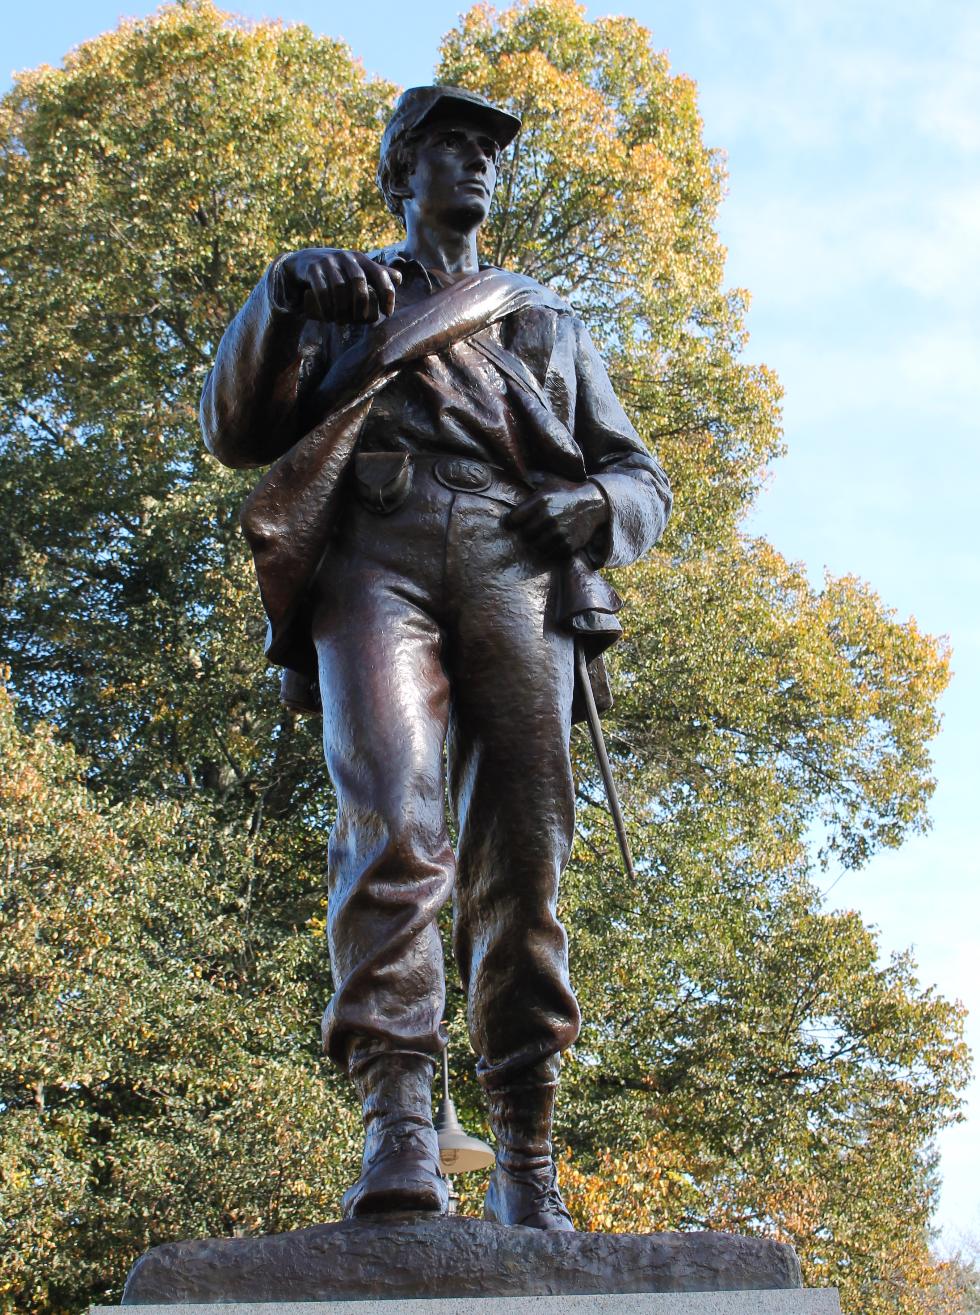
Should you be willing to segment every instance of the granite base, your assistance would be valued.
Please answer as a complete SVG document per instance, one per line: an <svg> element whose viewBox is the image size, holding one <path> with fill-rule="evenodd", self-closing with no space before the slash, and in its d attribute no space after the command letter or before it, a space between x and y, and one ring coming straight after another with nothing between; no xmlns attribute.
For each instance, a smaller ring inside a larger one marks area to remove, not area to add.
<svg viewBox="0 0 980 1315"><path fill-rule="evenodd" d="M195 1305L155 1305L142 1307L141 1315L841 1315L836 1289L793 1289L707 1293L647 1293L608 1295L436 1298L323 1302L243 1303ZM120 1315L120 1307L92 1307L89 1315Z"/></svg>

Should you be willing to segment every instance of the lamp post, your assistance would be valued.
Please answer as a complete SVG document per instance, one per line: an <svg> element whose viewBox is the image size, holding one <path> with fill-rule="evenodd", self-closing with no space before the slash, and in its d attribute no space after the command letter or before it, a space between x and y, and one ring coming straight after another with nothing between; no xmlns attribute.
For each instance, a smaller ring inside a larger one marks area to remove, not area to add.
<svg viewBox="0 0 980 1315"><path fill-rule="evenodd" d="M459 1201L452 1179L455 1174L476 1171L490 1167L495 1162L495 1154L491 1147L484 1142L467 1134L460 1124L454 1104L449 1093L449 1078L448 1051L444 1048L442 1058L442 1071L443 1087L442 1098L434 1120L434 1126L437 1134L440 1156L440 1166L449 1183L449 1214L456 1214Z"/></svg>

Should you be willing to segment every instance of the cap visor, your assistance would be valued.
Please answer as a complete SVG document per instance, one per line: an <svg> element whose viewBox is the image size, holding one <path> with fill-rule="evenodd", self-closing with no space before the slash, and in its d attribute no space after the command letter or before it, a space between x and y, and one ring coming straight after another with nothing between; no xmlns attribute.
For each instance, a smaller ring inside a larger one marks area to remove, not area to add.
<svg viewBox="0 0 980 1315"><path fill-rule="evenodd" d="M464 117L484 124L502 149L509 145L520 130L522 121L517 117L495 107L477 102L461 96L448 94L439 96L417 121L416 127L421 127L437 119Z"/></svg>

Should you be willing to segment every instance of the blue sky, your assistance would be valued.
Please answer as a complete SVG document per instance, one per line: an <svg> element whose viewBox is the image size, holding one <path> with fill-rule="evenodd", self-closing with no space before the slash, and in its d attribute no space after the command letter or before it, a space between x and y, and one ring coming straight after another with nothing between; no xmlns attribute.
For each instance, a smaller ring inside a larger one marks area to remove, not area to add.
<svg viewBox="0 0 980 1315"><path fill-rule="evenodd" d="M932 831L856 873L826 875L828 906L857 908L880 932L883 953L913 946L924 981L972 1007L971 1043L980 1052L980 860L977 853L980 598L980 460L980 8L971 0L650 0L615 0L587 5L589 16L627 12L652 29L655 44L699 84L706 141L727 151L731 187L719 223L729 251L728 280L752 291L748 355L775 368L784 383L787 455L778 465L749 525L820 580L825 570L867 578L896 612L953 641L955 681L944 701L945 726L934 750L938 780ZM439 38L457 19L457 0L374 0L361 6L286 0L275 6L247 1L226 6L251 17L280 17L347 40L369 70L404 85L429 81ZM57 64L70 46L154 7L139 0L35 0L6 16L0 75L43 62ZM965 1231L980 1232L980 1086L973 1084L970 1118L941 1138L944 1188L938 1220L950 1245Z"/></svg>

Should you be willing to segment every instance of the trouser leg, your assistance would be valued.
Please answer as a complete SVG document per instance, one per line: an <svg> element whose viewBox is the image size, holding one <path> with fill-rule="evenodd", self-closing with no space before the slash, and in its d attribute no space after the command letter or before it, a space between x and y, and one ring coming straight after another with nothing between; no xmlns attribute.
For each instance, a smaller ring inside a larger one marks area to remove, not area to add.
<svg viewBox="0 0 980 1315"><path fill-rule="evenodd" d="M573 1228L559 1192L552 1154L551 1127L562 1051L575 1042L581 1019L568 977L567 937L557 917L558 882L570 854L574 824L574 789L569 752L574 671L572 639L553 624L553 567L530 556L516 537L500 528L497 517L476 507L466 519L466 565L471 587L459 591L468 601L457 616L450 670L457 680L450 734L450 788L459 824L454 929L456 955L468 999L468 1022L499 1153L484 1208L489 1219L555 1231ZM476 575L487 583L478 592Z"/></svg>
<svg viewBox="0 0 980 1315"><path fill-rule="evenodd" d="M568 978L567 938L557 916L558 881L570 854L574 824L574 789L569 751L573 681L573 640L553 624L553 565L530 557L516 536L499 526L501 508L485 503L470 509L456 528L467 548L449 559L461 562L456 596L461 599L448 661L454 690L450 738L450 790L459 825L454 920L455 951L468 1002L468 1022L481 1080L488 1088L502 1086L531 1066L568 1048L579 1034L580 1014Z"/></svg>
<svg viewBox="0 0 980 1315"><path fill-rule="evenodd" d="M440 658L440 628L420 604L407 596L396 573L352 553L336 565L329 607L319 613L314 627L323 696L325 756L337 797L336 821L330 838L327 928L335 991L322 1023L325 1052L345 1066L378 1052L399 1051L437 1057L443 1045L444 973L436 917L451 893L455 864L445 822L443 750L448 714L448 684Z"/></svg>
<svg viewBox="0 0 980 1315"><path fill-rule="evenodd" d="M442 666L440 630L420 588L413 597L394 561L369 551L372 523L361 514L345 554L334 557L331 587L314 620L324 711L324 750L338 804L329 846L327 930L335 992L322 1020L325 1052L349 1071L362 1104L365 1138L361 1175L342 1198L345 1217L397 1210L445 1212L449 1201L430 1110L434 1062L443 1045L444 973L436 918L451 892L455 866L446 826L443 751L448 715L448 683Z"/></svg>

